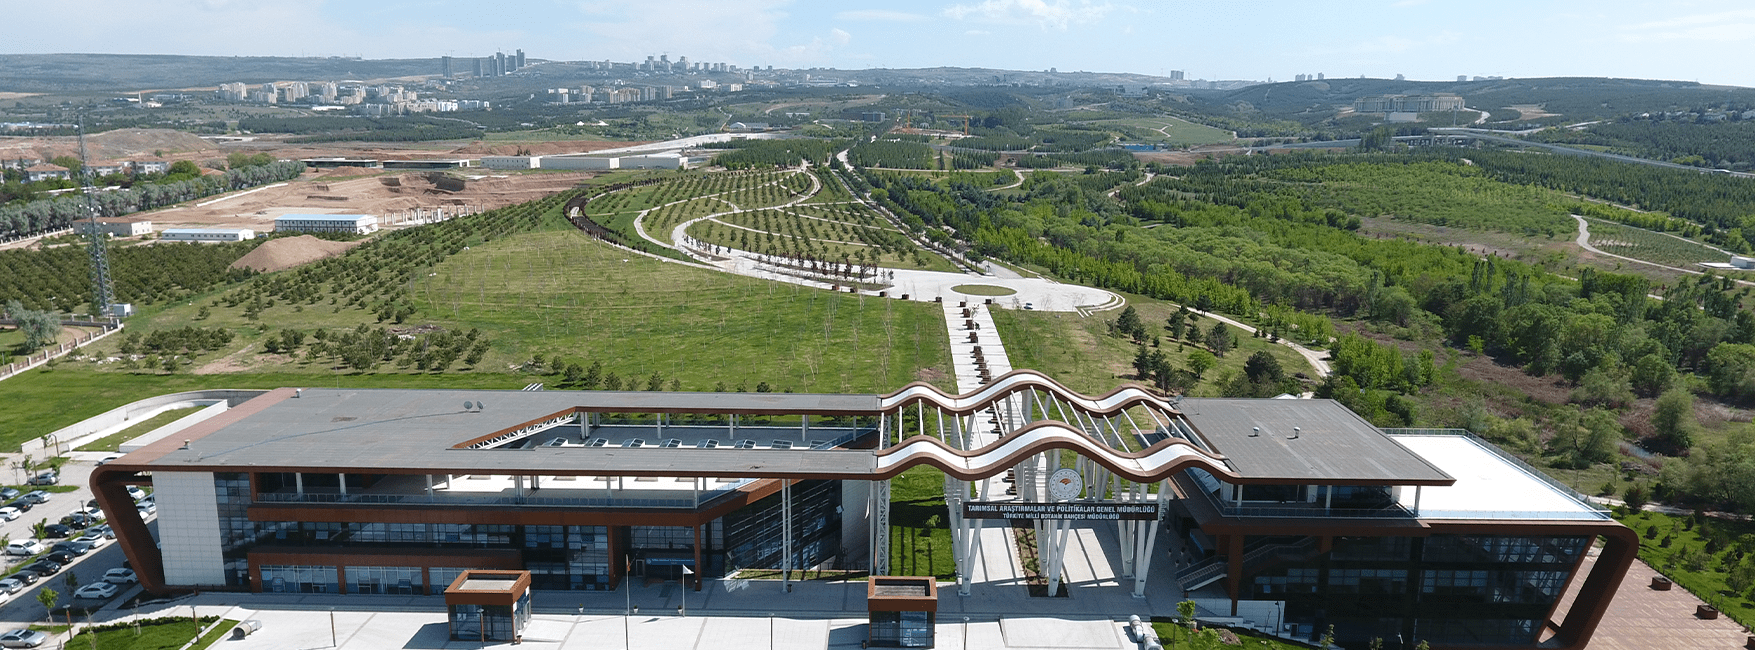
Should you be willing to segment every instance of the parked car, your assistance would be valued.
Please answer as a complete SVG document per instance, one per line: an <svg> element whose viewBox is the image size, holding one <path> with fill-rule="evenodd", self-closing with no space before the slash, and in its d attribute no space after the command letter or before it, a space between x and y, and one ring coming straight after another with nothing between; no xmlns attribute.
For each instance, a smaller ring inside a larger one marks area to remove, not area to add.
<svg viewBox="0 0 1755 650"><path fill-rule="evenodd" d="M58 475L54 470L49 470L27 479L27 484L38 486L54 485L58 483Z"/></svg>
<svg viewBox="0 0 1755 650"><path fill-rule="evenodd" d="M83 529L100 523L101 519L84 512L76 512L61 519L60 523L73 528Z"/></svg>
<svg viewBox="0 0 1755 650"><path fill-rule="evenodd" d="M71 564L76 559L76 554L68 551L60 550L55 550L44 555L43 558L63 566Z"/></svg>
<svg viewBox="0 0 1755 650"><path fill-rule="evenodd" d="M44 633L39 631L21 628L11 630L0 636L0 646L8 648L34 648L42 645L50 638Z"/></svg>
<svg viewBox="0 0 1755 650"><path fill-rule="evenodd" d="M46 538L66 538L71 536L75 532L74 528L61 524L49 524L42 529Z"/></svg>
<svg viewBox="0 0 1755 650"><path fill-rule="evenodd" d="M29 512L36 504L32 501L24 498L20 498L5 505L5 507L14 508L22 512Z"/></svg>
<svg viewBox="0 0 1755 650"><path fill-rule="evenodd" d="M101 536L106 540L111 540L115 539L115 534L111 526L107 524L103 524L87 530L88 535L97 535Z"/></svg>
<svg viewBox="0 0 1755 650"><path fill-rule="evenodd" d="M156 513L156 504L150 501L143 501L137 504L137 511L143 516L152 515Z"/></svg>
<svg viewBox="0 0 1755 650"><path fill-rule="evenodd" d="M22 514L20 510L12 507L0 507L0 520L11 521L16 519Z"/></svg>
<svg viewBox="0 0 1755 650"><path fill-rule="evenodd" d="M37 504L44 503L51 500L51 493L41 490L35 490L25 494L20 499L30 501Z"/></svg>
<svg viewBox="0 0 1755 650"><path fill-rule="evenodd" d="M0 489L0 500L10 500L18 497L22 492L15 488L5 487Z"/></svg>
<svg viewBox="0 0 1755 650"><path fill-rule="evenodd" d="M64 541L52 545L49 550L57 552L65 552L77 556L86 554L93 548L87 545L71 541Z"/></svg>
<svg viewBox="0 0 1755 650"><path fill-rule="evenodd" d="M87 529L86 534L72 540L71 543L87 545L90 549L99 548L107 544L108 538L104 535L102 531L98 531L96 527L91 529Z"/></svg>
<svg viewBox="0 0 1755 650"><path fill-rule="evenodd" d="M83 599L108 599L113 597L119 592L119 587L115 584L104 582L96 582L79 587L75 592L73 597Z"/></svg>
<svg viewBox="0 0 1755 650"><path fill-rule="evenodd" d="M33 574L16 574L0 580L0 591L8 593L16 593L28 586L35 583L37 577Z"/></svg>
<svg viewBox="0 0 1755 650"><path fill-rule="evenodd" d="M36 540L19 540L10 542L5 548L6 555L21 556L32 556L42 552L45 546L40 542Z"/></svg>
<svg viewBox="0 0 1755 650"><path fill-rule="evenodd" d="M101 466L110 462L112 462L121 458L121 455L109 455L97 461L97 465Z"/></svg>
<svg viewBox="0 0 1755 650"><path fill-rule="evenodd" d="M131 486L127 486L127 490L130 497L136 501L140 501L146 499L149 495L145 490L137 486Z"/></svg>
<svg viewBox="0 0 1755 650"><path fill-rule="evenodd" d="M40 577L47 577L56 573L62 569L62 565L58 563L48 560L39 560L28 565L21 567L18 571L25 572L31 572L36 574Z"/></svg>
<svg viewBox="0 0 1755 650"><path fill-rule="evenodd" d="M103 581L113 584L134 584L138 583L138 577L131 569L123 568L114 568L107 571L103 577Z"/></svg>

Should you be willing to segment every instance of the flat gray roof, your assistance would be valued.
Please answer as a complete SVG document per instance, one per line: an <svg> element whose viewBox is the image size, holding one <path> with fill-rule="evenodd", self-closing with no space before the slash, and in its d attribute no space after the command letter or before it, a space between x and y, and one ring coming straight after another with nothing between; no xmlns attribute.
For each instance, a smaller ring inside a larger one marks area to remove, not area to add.
<svg viewBox="0 0 1755 650"><path fill-rule="evenodd" d="M1454 478L1400 444L1334 400L1246 399L1188 398L1179 403L1181 414L1213 452L1225 455L1235 471L1246 478L1276 477L1312 484L1360 482L1405 485L1450 485Z"/></svg>
<svg viewBox="0 0 1755 650"><path fill-rule="evenodd" d="M275 390L126 457L119 466L210 471L338 471L397 474L491 474L754 478L829 477L854 478L877 473L876 455L866 449L733 449L731 441L750 437L763 447L774 438L804 442L833 435L750 427L732 433L726 425L676 421L675 433L623 431L637 425L615 425L600 437L643 437L647 447L542 446L561 431L535 433L535 448L467 448L469 443L487 440L580 411L619 413L732 413L750 415L877 416L882 403L878 395L750 393L359 389ZM1205 446L1222 455L1244 481L1334 484L1450 485L1456 480L1332 400L1188 399L1181 403L1182 414ZM720 448L659 447L659 440L672 437L719 437ZM717 426L725 430L722 438L700 430ZM1293 426L1303 430L1291 440Z"/></svg>
<svg viewBox="0 0 1755 650"><path fill-rule="evenodd" d="M627 476L777 477L831 473L866 474L875 470L874 456L866 450L811 450L614 448L456 449L455 445L583 409L632 413L719 412L757 414L876 414L880 405L876 395L737 393L350 389L303 389L298 398L281 388L225 414L191 428L188 448L181 448L179 435L141 451L164 453L145 462L151 467L229 467L238 469L278 467L396 473L458 473L583 474ZM479 410L464 410L464 401L483 404Z"/></svg>

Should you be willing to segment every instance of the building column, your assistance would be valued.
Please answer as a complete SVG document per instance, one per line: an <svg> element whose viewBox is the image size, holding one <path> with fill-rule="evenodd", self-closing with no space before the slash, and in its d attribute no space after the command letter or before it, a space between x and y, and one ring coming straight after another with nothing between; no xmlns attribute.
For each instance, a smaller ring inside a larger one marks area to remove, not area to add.
<svg viewBox="0 0 1755 650"><path fill-rule="evenodd" d="M296 493L302 497L304 494L304 487L302 477L302 473L294 472L295 480Z"/></svg>
<svg viewBox="0 0 1755 650"><path fill-rule="evenodd" d="M871 563L870 575L890 575L890 554L889 550L890 532L890 482L887 480L871 481L870 497L871 529L870 559Z"/></svg>
<svg viewBox="0 0 1755 650"><path fill-rule="evenodd" d="M344 496L348 494L346 482L346 474L343 473L338 474L339 480L339 493Z"/></svg>
<svg viewBox="0 0 1755 650"><path fill-rule="evenodd" d="M792 514L790 490L791 479L782 479L782 488L781 493L782 499L783 549L782 568L783 588L785 593L790 593L791 589L792 555Z"/></svg>
<svg viewBox="0 0 1755 650"><path fill-rule="evenodd" d="M694 590L698 592L702 590L702 585L704 573L701 524L697 524L693 527L694 539L694 557L695 561L694 572L695 581ZM687 586L685 583L685 590Z"/></svg>

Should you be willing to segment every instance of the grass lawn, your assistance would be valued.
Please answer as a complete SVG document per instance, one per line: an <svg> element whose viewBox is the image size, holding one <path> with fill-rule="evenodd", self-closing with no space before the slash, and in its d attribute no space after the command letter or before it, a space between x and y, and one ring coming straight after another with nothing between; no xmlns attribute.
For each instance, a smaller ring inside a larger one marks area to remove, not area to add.
<svg viewBox="0 0 1755 650"><path fill-rule="evenodd" d="M1165 617L1153 617L1151 624L1165 650L1206 650L1212 648L1237 648L1241 650L1307 650L1309 646L1281 641L1277 639L1248 635L1234 631L1241 643L1237 646L1227 646L1220 643L1215 633L1208 629L1203 629L1198 637L1191 640L1190 630Z"/></svg>
<svg viewBox="0 0 1755 650"><path fill-rule="evenodd" d="M124 429L116 433L79 447L76 451L118 451L120 444L137 436L150 432L185 416L200 410L206 407L191 407L189 408L168 410Z"/></svg>
<svg viewBox="0 0 1755 650"><path fill-rule="evenodd" d="M131 624L99 626L95 632L83 630L67 642L67 647L80 648L90 647L95 636L97 650L177 650L190 642L199 630L198 623L189 619L157 619L143 623L137 631ZM203 643L198 643L195 648L204 648L221 638L237 621L226 620L202 638ZM203 623L209 623L216 619L204 616Z"/></svg>
<svg viewBox="0 0 1755 650"><path fill-rule="evenodd" d="M933 576L943 579L955 579L956 569L949 523L949 514L943 496L944 474L937 469L922 466L909 469L891 481L891 500L890 571L892 575Z"/></svg>
<svg viewBox="0 0 1755 650"><path fill-rule="evenodd" d="M1005 296L1017 294L1015 290L1009 288L992 285L968 284L966 285L958 285L952 287L952 291L961 294L979 296Z"/></svg>
<svg viewBox="0 0 1755 650"><path fill-rule="evenodd" d="M1013 367L1035 369L1078 391L1093 395L1106 393L1125 383L1134 383L1132 363L1138 347L1126 338L1109 335L1107 323L1121 314L1116 309L1087 318L1071 313L1006 310L993 310L993 317ZM1230 328L1241 343L1212 367L1188 394L1199 397L1219 395L1219 378L1242 371L1243 364L1255 351L1266 350L1278 360L1287 376L1302 372L1314 379L1316 374L1304 359L1289 347L1253 337L1236 327ZM1134 306L1150 332L1160 335L1160 347L1178 368L1187 368L1186 356L1198 346L1173 340L1164 325L1177 308L1176 304L1127 294L1128 303ZM1194 321L1204 332L1217 321L1204 317Z"/></svg>
<svg viewBox="0 0 1755 650"><path fill-rule="evenodd" d="M1755 551L1737 538L1755 532L1755 522L1713 519L1705 519L1704 530L1693 517L1641 512L1629 515L1617 515L1617 519L1641 535L1640 558L1676 583L1744 626L1755 624L1755 601L1750 587L1739 592L1731 589L1727 583L1739 552ZM1707 536L1719 538L1719 542L1709 546Z"/></svg>

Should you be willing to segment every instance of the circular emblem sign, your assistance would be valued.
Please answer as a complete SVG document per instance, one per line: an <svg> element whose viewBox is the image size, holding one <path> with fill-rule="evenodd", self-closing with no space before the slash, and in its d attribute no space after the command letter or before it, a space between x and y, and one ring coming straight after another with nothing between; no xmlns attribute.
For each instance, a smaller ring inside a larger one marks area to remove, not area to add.
<svg viewBox="0 0 1755 650"><path fill-rule="evenodd" d="M1049 496L1054 500L1070 500L1076 498L1082 493L1083 483L1081 475L1077 470L1069 468L1061 468L1052 473L1049 478L1048 487Z"/></svg>

